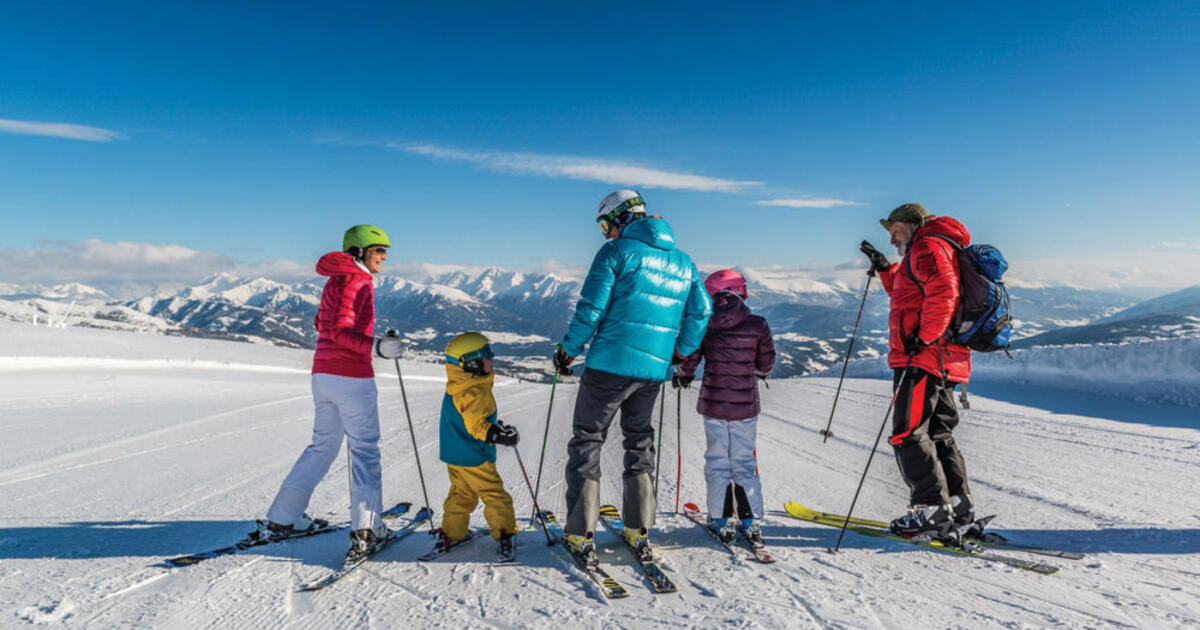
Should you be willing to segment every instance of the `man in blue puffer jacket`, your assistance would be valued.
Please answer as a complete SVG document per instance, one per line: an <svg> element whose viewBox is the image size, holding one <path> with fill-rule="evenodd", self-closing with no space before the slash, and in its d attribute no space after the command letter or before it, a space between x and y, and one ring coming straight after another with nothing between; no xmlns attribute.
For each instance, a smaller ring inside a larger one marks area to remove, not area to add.
<svg viewBox="0 0 1200 630"><path fill-rule="evenodd" d="M600 507L601 449L615 413L620 409L625 452L623 510L626 537L636 548L648 550L645 531L653 526L656 506L652 477L654 462L652 412L661 382L668 379L671 366L696 350L703 339L712 305L691 257L676 247L669 223L658 217L647 217L641 194L627 189L609 194L600 204L597 221L608 242L600 248L588 273L572 320L553 360L560 373L570 374L569 364L591 343L575 407L566 473L568 518L565 530L569 542L586 555L595 555L591 540Z"/></svg>

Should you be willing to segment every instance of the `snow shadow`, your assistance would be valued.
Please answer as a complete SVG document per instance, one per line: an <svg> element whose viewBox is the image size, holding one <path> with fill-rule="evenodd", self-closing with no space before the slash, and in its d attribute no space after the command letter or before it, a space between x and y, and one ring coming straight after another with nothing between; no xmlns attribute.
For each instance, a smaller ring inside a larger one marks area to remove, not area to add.
<svg viewBox="0 0 1200 630"><path fill-rule="evenodd" d="M156 561L175 556L206 551L232 545L254 529L254 521L184 521L126 520L122 521L88 521L45 523L16 527L0 527L0 559L88 559L114 557L143 557ZM289 556L291 542L254 548L240 553L247 555ZM346 533L331 532L306 539L344 538Z"/></svg>
<svg viewBox="0 0 1200 630"><path fill-rule="evenodd" d="M1110 528L1095 530L1047 530L1003 529L1002 533L1013 543L1045 547L1088 554L1104 553L1153 554L1171 555L1200 552L1200 528L1176 529L1146 527L1142 528ZM764 527L764 538L769 546L803 548L820 548L833 547L839 534L838 528L800 524L795 526L780 526ZM865 536L848 529L841 545L842 549L856 549L921 550L923 549L900 541ZM772 511L773 515L789 518L785 512ZM1020 553L1013 551L1004 551L1004 553Z"/></svg>
<svg viewBox="0 0 1200 630"><path fill-rule="evenodd" d="M88 521L45 523L14 527L0 527L0 559L91 559L124 557L145 558L149 564L158 564L170 557L202 552L232 545L253 529L253 521L205 520L154 521L148 520L125 520L121 521ZM297 561L303 564L334 568L340 565L348 542L346 530L336 530L328 533L296 540L250 548L238 553L244 556L264 556ZM517 538L518 565L530 566L554 566L559 564L541 531L525 530ZM416 563L416 557L432 548L432 539L426 530L418 530L379 555L379 562ZM491 563L495 560L495 543L488 533L483 533L465 548L444 559L440 559L428 564Z"/></svg>
<svg viewBox="0 0 1200 630"><path fill-rule="evenodd" d="M968 386L969 394L1044 410L1059 414L1101 418L1124 422L1163 427L1200 429L1200 410L1190 407L1147 402L1088 394L1032 385L1019 385L1011 383L973 382Z"/></svg>

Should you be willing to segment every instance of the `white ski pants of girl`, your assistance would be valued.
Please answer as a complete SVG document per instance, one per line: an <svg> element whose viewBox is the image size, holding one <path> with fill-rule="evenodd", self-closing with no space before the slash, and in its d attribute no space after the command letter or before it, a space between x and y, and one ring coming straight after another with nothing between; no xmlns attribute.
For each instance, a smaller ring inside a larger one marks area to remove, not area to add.
<svg viewBox="0 0 1200 630"><path fill-rule="evenodd" d="M707 506L710 517L718 518L722 516L726 492L731 481L736 483L743 488L751 511L756 518L761 518L764 513L762 492L755 454L757 417L744 420L730 421L704 417L707 445L704 469L707 487Z"/></svg>
<svg viewBox="0 0 1200 630"><path fill-rule="evenodd" d="M351 462L351 513L352 529L374 529L382 525L381 467L379 445L380 429L377 402L377 389L373 378L355 378L324 374L312 374L312 389L315 411L312 442L303 452L284 481L267 514L268 520L285 525L293 524L305 511L315 487L326 474L339 452L343 437L347 439Z"/></svg>

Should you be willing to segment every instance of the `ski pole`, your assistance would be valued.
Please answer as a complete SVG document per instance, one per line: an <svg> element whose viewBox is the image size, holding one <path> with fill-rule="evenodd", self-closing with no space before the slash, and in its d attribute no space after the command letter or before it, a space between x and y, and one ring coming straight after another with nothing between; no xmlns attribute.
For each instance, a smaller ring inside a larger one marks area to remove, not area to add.
<svg viewBox="0 0 1200 630"><path fill-rule="evenodd" d="M399 383L401 390L403 403L414 451L414 457L416 461L419 476L426 507L430 510L429 526L432 533L437 533L433 523L433 514L432 505L429 500L425 481L419 455L419 448L415 436L415 432L413 425L398 357L395 357L394 361ZM388 336L396 336L395 331L389 330Z"/></svg>
<svg viewBox="0 0 1200 630"><path fill-rule="evenodd" d="M516 456L527 487L531 493L536 519L540 522L542 518L542 514L537 502L537 499L519 451L514 445L513 449ZM543 522L543 530L546 536L548 544L553 546L554 542Z"/></svg>
<svg viewBox="0 0 1200 630"><path fill-rule="evenodd" d="M681 472L682 468L681 441L681 390L677 390L677 469L675 503L675 515L677 518L679 511L680 489Z"/></svg>
<svg viewBox="0 0 1200 630"><path fill-rule="evenodd" d="M826 428L819 432L824 436L822 442L825 443L832 434L831 429L832 422L836 408L848 364L852 351L861 319L866 299L874 273L869 273L863 295L847 350L832 406L830 416Z"/></svg>
<svg viewBox="0 0 1200 630"><path fill-rule="evenodd" d="M660 392L660 418L658 426L658 431L656 453L656 459L654 484L655 495L657 504L657 490L659 486L659 472L661 463L662 437L663 424L665 413L665 389L666 383L664 380Z"/></svg>
<svg viewBox="0 0 1200 630"><path fill-rule="evenodd" d="M551 418L553 404L558 377L558 370L554 369L551 391L544 431L543 441L539 461L536 489L532 492L534 503L535 514L531 517L530 528L533 528L534 519L541 516L537 511L537 497L540 492L540 486Z"/></svg>
<svg viewBox="0 0 1200 630"><path fill-rule="evenodd" d="M909 372L910 367L906 366L898 382L874 442L872 450L868 459L861 478L844 521L835 547L828 551L837 552L840 548L843 537L852 516L854 508L877 447L892 410Z"/></svg>

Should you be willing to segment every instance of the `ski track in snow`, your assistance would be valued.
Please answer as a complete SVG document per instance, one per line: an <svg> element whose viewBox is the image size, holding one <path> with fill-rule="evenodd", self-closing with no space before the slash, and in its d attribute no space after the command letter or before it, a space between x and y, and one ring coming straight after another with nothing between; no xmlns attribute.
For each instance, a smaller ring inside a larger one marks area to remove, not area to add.
<svg viewBox="0 0 1200 630"><path fill-rule="evenodd" d="M163 568L164 557L232 544L263 512L312 432L306 354L186 339L153 339L154 349L169 347L177 360L158 362L134 334L89 360L40 360L30 373L9 359L0 386L0 437L6 445L0 480L0 627L407 627L820 627L873 628L942 627L1160 628L1200 627L1200 525L1193 504L1200 430L1181 421L1165 427L1108 420L1101 405L1090 416L1068 415L974 395L957 431L980 512L1000 514L994 524L1020 541L1084 551L1084 561L1048 559L1062 570L1050 577L847 532L840 553L829 554L839 530L791 520L779 508L789 499L832 512L845 512L890 399L889 382L851 379L843 387L830 441L822 443L836 379L777 380L764 390L758 452L768 513L763 533L778 562L770 567L732 556L684 516L674 517L676 474L674 391L668 387L659 495L661 516L652 537L680 593L654 596L622 543L602 526L596 533L601 559L632 596L609 602L559 547L548 547L540 529L521 531L516 564L494 563L495 543L487 536L430 563L414 561L433 544L423 528L324 592L296 593L297 586L339 566L346 545L345 534L329 534L250 550L183 569ZM394 367L378 364L385 502L423 502ZM448 484L437 446L442 367L405 363L405 384L433 510L439 514ZM500 379L496 389L501 418L520 428L522 457L535 484L550 387ZM576 384L561 382L554 402L539 503L565 517L563 476ZM874 458L855 513L884 520L902 511L907 496L884 438ZM682 501L704 502L704 437L693 388L683 391ZM346 458L342 455L314 494L309 511L339 522L347 518ZM602 500L620 505L621 433L615 422L602 456ZM525 526L533 506L512 450L501 448L497 464ZM35 357L39 333L51 347L54 331L22 330L16 356ZM486 528L481 509L475 511L471 527Z"/></svg>

